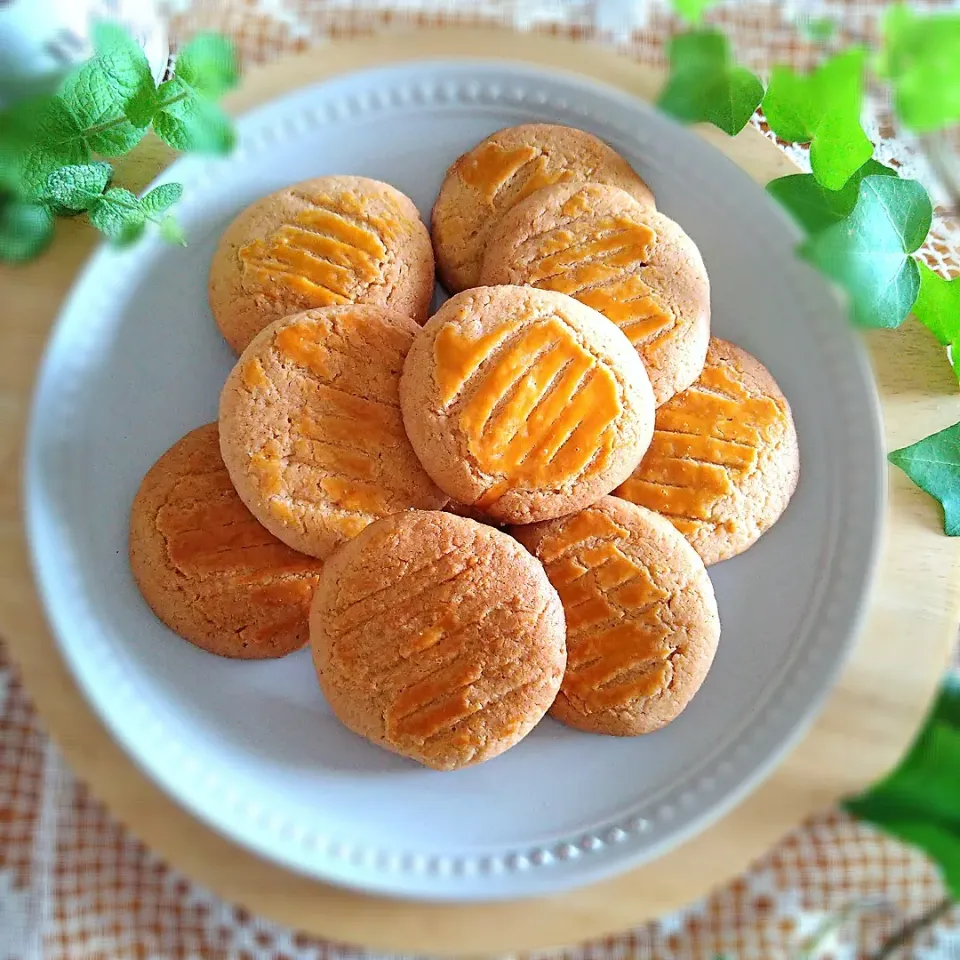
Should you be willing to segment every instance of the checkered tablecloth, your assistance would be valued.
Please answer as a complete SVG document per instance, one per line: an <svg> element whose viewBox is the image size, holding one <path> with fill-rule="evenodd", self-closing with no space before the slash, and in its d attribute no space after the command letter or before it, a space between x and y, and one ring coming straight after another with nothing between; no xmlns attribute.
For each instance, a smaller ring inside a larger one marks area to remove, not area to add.
<svg viewBox="0 0 960 960"><path fill-rule="evenodd" d="M232 960L300 960L360 956L357 951L285 930L218 899L157 859L124 831L69 772L48 740L0 640L0 960L106 960L196 958ZM654 922L593 943L570 946L563 954L571 960L612 960L629 957L669 960L776 960L801 957L806 939L827 933L811 957L836 960L868 959L908 921L934 910L945 894L935 868L924 856L834 810L825 810L785 839L747 873L707 899ZM495 24L602 42L648 64L663 64L665 41L678 26L665 6L621 0L530 2L523 0L472 0L465 2L348 3L324 0L167 0L157 13L174 47L199 29L216 29L232 36L245 63L261 62L329 40L416 25ZM826 16L838 22L837 42L875 39L882 2L796 2L721 2L707 18L730 34L740 59L762 72L778 61L806 67L818 53L796 22ZM960 908L946 909L903 949L890 957L960 960ZM873 104L871 132L880 158L930 182L924 162L890 124L881 104ZM955 216L941 207L925 252L931 264L949 276L960 273L960 227ZM803 151L790 148L801 165L807 161Z"/></svg>

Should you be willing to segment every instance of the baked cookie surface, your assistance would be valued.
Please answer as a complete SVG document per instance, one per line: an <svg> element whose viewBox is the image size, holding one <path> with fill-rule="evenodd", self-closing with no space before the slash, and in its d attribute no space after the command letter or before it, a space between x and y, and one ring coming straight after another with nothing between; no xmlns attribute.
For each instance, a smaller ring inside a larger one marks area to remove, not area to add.
<svg viewBox="0 0 960 960"><path fill-rule="evenodd" d="M241 356L223 387L220 406L220 438L224 461L239 494L260 522L291 547L321 559L377 518L412 507L441 508L448 500L424 472L405 434L399 406L398 389L404 358L419 327L412 319L380 307L356 305L309 311L279 320L259 334Z"/></svg>
<svg viewBox="0 0 960 960"><path fill-rule="evenodd" d="M161 621L184 639L208 651L222 656L249 659L279 657L302 647L307 642L309 606L322 563L291 550L260 525L236 494L220 455L217 423L194 429L165 452L145 476L132 504L129 546L131 570L142 595Z"/></svg>
<svg viewBox="0 0 960 960"><path fill-rule="evenodd" d="M606 497L585 510L566 517L513 529L514 535L544 564L548 577L561 596L567 624L567 669L551 715L564 723L590 732L627 736L656 731L677 717L696 694L712 663L721 632L715 594L703 562L682 535L662 516L614 497Z"/></svg>
<svg viewBox="0 0 960 960"><path fill-rule="evenodd" d="M710 325L710 289L706 270L696 245L676 223L617 187L591 183L587 184L561 184L538 191L505 213L489 237L480 276L481 284L526 284L570 295L598 311L618 325L643 358L658 406L692 384L702 371L708 345Z"/></svg>
<svg viewBox="0 0 960 960"><path fill-rule="evenodd" d="M779 519L796 489L800 468L797 435L788 403L769 371L755 357L727 341L711 338L704 370L696 383L657 410L655 430L649 450L632 475L614 494L664 515L683 533L708 565L742 553Z"/></svg>
<svg viewBox="0 0 960 960"><path fill-rule="evenodd" d="M643 363L624 335L597 312L564 295L528 287L500 286L471 289L451 298L418 333L405 362L400 391L404 425L417 456L439 487L457 502L480 509L496 520L524 524L570 513L598 499L627 478L649 445L654 417L653 397Z"/></svg>
<svg viewBox="0 0 960 960"><path fill-rule="evenodd" d="M564 622L560 600L539 563L509 535L462 517L435 511L410 511L379 520L333 554L326 565L311 608L310 638L320 686L335 714L348 728L384 748L439 770L450 770L491 759L521 740L545 714L559 689L565 663Z"/></svg>
<svg viewBox="0 0 960 960"><path fill-rule="evenodd" d="M592 181L619 186L645 205L654 207L654 198L649 188L623 157L597 137L576 128L547 124L525 124L498 131L456 160L447 173L432 211L431 230L439 275L447 291L453 293L478 285L482 258L490 236L500 218L514 205L538 190L559 182Z"/></svg>
<svg viewBox="0 0 960 960"><path fill-rule="evenodd" d="M264 197L245 209L226 229L213 256L209 278L209 301L217 324L230 346L239 354L262 328L283 316L313 308L359 303L388 307L422 322L426 319L434 286L434 262L429 234L413 202L394 187L372 179L350 176L333 176L304 181Z"/></svg>

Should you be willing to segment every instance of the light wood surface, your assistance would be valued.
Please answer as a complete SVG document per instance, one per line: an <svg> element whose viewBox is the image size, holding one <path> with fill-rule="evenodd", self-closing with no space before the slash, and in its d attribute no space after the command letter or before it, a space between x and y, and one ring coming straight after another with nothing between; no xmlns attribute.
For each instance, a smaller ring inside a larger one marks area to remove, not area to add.
<svg viewBox="0 0 960 960"><path fill-rule="evenodd" d="M957 631L959 542L943 536L938 505L891 469L889 517L885 547L868 622L853 657L812 730L761 787L704 833L648 866L591 887L560 896L523 902L479 905L414 904L368 897L327 886L282 870L238 848L192 819L149 782L116 746L81 697L58 654L33 590L21 520L20 461L31 388L47 333L65 295L97 238L87 225L75 220L59 222L56 243L41 259L25 267L0 270L0 634L8 642L44 722L72 767L132 831L171 863L214 891L270 918L308 932L385 951L478 955L566 944L627 927L690 902L740 872L806 816L863 787L892 766L908 746L937 687ZM399 60L425 57L484 56L521 60L585 74L648 99L655 95L660 75L585 44L485 30L443 30L334 44L250 73L227 105L238 112L293 88L342 72ZM960 419L960 393L940 347L911 321L898 331L878 333L868 338L883 403L888 446L904 445ZM794 170L775 146L749 128L733 140L712 129L703 134L761 182ZM137 189L151 179L171 154L151 140L118 164L117 182Z"/></svg>

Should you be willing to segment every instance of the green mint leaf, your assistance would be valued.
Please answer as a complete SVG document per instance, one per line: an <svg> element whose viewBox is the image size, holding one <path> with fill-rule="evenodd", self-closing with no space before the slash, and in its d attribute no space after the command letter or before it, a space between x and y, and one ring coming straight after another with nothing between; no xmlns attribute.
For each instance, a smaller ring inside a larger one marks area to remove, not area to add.
<svg viewBox="0 0 960 960"><path fill-rule="evenodd" d="M84 140L92 151L103 156L118 156L131 150L142 138L148 128L151 114L144 122L134 122L126 116L132 97L124 86L117 85L96 58L79 67L66 77L61 87L61 95L78 119L83 129ZM142 95L136 92L133 97Z"/></svg>
<svg viewBox="0 0 960 960"><path fill-rule="evenodd" d="M167 215L160 223L159 228L161 237L167 242L174 245L187 246L187 244L180 227L177 221L173 215Z"/></svg>
<svg viewBox="0 0 960 960"><path fill-rule="evenodd" d="M709 122L732 136L745 126L763 97L763 86L759 79L747 70L732 63L728 43L723 34L712 30L682 32L671 39L669 48L670 74L658 101L659 108L684 123Z"/></svg>
<svg viewBox="0 0 960 960"><path fill-rule="evenodd" d="M96 54L96 60L111 83L131 96L147 85L154 85L149 63L141 46L121 27L116 24L107 22L97 22L93 28L93 41Z"/></svg>
<svg viewBox="0 0 960 960"><path fill-rule="evenodd" d="M930 330L942 345L954 345L960 338L960 277L947 281L923 262L919 266L921 279L920 292L912 311L917 320Z"/></svg>
<svg viewBox="0 0 960 960"><path fill-rule="evenodd" d="M960 536L960 422L913 444L891 452L888 457L889 461L906 473L915 484L940 502L944 510L944 531L949 536Z"/></svg>
<svg viewBox="0 0 960 960"><path fill-rule="evenodd" d="M41 199L42 189L48 175L55 169L64 165L86 163L91 155L83 138L81 126L73 112L64 100L58 96L45 96L20 102L0 116L0 143L3 147L6 176L16 182L15 191L28 200Z"/></svg>
<svg viewBox="0 0 960 960"><path fill-rule="evenodd" d="M230 41L222 36L210 33L201 33L194 37L179 54L176 61L176 75L188 84L195 91L206 98L214 99L236 86L239 77L236 53Z"/></svg>
<svg viewBox="0 0 960 960"><path fill-rule="evenodd" d="M113 24L97 23L94 29L95 57L69 74L61 86L61 94L78 118L85 131L85 139L91 150L105 156L118 156L132 149L146 132L156 108L156 89L145 54L138 44L121 28Z"/></svg>
<svg viewBox="0 0 960 960"><path fill-rule="evenodd" d="M12 198L0 202L0 261L13 263L26 261L34 257L49 244L53 236L53 217L50 211L44 206Z"/></svg>
<svg viewBox="0 0 960 960"><path fill-rule="evenodd" d="M818 181L830 190L839 190L856 170L871 157L874 148L859 122L863 99L864 51L852 49L831 58L807 76L802 76L783 66L774 67L763 103L764 114L773 132L783 139L795 142L811 142L811 168Z"/></svg>
<svg viewBox="0 0 960 960"><path fill-rule="evenodd" d="M140 198L140 203L142 208L148 216L154 216L164 212L181 198L183 190L182 184L176 183L165 183L156 187Z"/></svg>
<svg viewBox="0 0 960 960"><path fill-rule="evenodd" d="M217 154L227 153L234 146L235 136L230 119L217 105L195 93L186 83L175 76L160 87L157 94L164 105L154 117L153 124L155 132L168 145L178 150Z"/></svg>
<svg viewBox="0 0 960 960"><path fill-rule="evenodd" d="M767 190L793 217L808 234L815 234L847 217L855 207L861 182L865 176L896 176L897 172L871 158L849 178L846 184L838 191L829 190L823 187L812 174L796 174L776 179L767 184Z"/></svg>
<svg viewBox="0 0 960 960"><path fill-rule="evenodd" d="M960 899L960 778L956 775L960 764L960 682L947 680L910 751L893 772L868 790L844 803L849 812L926 851L940 866L946 884L952 896Z"/></svg>
<svg viewBox="0 0 960 960"><path fill-rule="evenodd" d="M856 204L849 216L809 238L800 248L800 254L845 289L850 297L853 319L863 327L898 327L908 315L919 293L920 275L916 261L908 255L918 249L928 232L932 217L932 206L928 195L919 182L896 177L866 176L861 182Z"/></svg>
<svg viewBox="0 0 960 960"><path fill-rule="evenodd" d="M900 3L889 8L884 21L882 47L878 65L880 74L889 80L893 91L896 112L906 125L918 133L929 133L960 121L960 13L921 14L912 11L907 5Z"/></svg>
<svg viewBox="0 0 960 960"><path fill-rule="evenodd" d="M122 245L135 239L143 232L146 216L138 199L132 192L123 188L111 188L94 202L89 213L91 223L117 245Z"/></svg>
<svg viewBox="0 0 960 960"><path fill-rule="evenodd" d="M112 174L112 169L108 163L96 162L90 164L65 166L53 171L47 178L43 191L44 197L70 211L84 210L91 206L103 192Z"/></svg>
<svg viewBox="0 0 960 960"><path fill-rule="evenodd" d="M685 19L690 22L695 22L699 20L706 9L713 4L714 0L672 0L672 6L675 12Z"/></svg>

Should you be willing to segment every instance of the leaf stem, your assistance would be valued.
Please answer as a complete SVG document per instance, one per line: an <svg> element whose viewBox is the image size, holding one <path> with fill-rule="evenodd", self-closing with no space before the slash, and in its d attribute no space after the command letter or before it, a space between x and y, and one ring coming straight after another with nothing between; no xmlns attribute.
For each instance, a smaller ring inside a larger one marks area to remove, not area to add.
<svg viewBox="0 0 960 960"><path fill-rule="evenodd" d="M909 944L917 934L932 926L949 912L956 904L950 896L946 896L922 915L906 923L887 940L877 951L870 955L869 960L888 960L901 948Z"/></svg>
<svg viewBox="0 0 960 960"><path fill-rule="evenodd" d="M87 128L81 131L80 137L84 138L97 135L116 127L123 123L128 121L128 117L122 115L113 119ZM157 106L157 111L164 109L187 98L189 92L183 91L175 96L160 102Z"/></svg>

